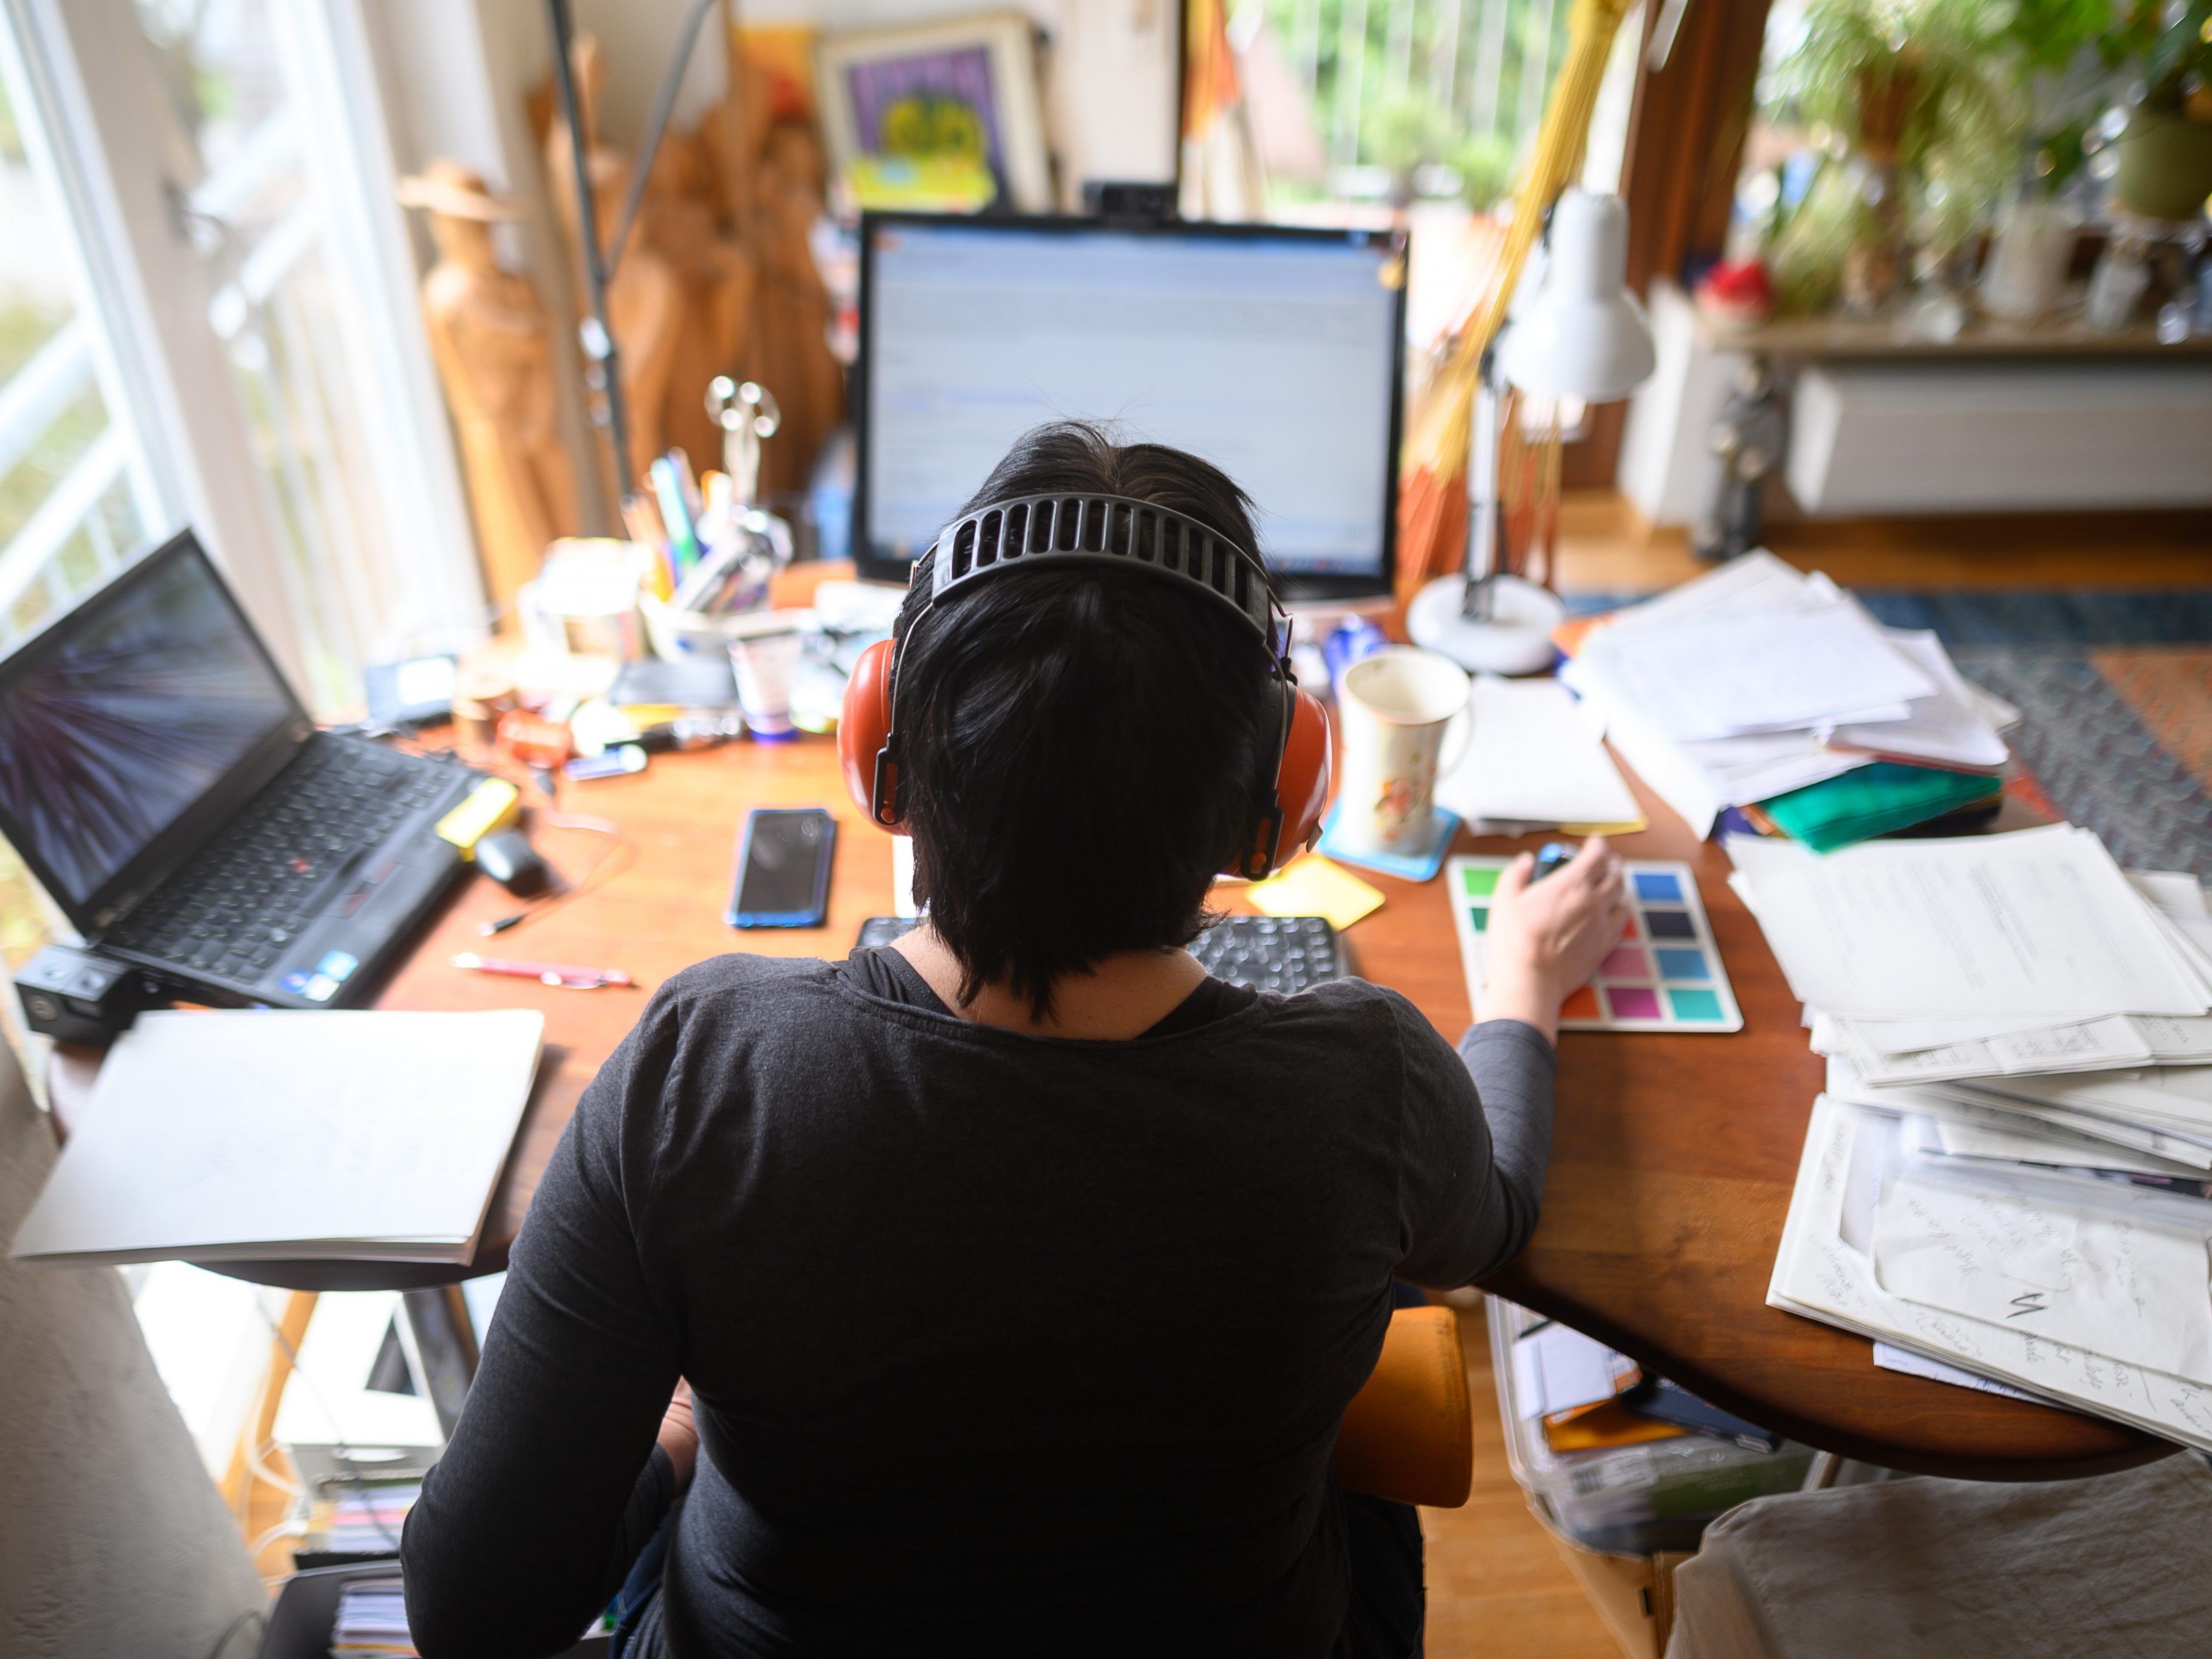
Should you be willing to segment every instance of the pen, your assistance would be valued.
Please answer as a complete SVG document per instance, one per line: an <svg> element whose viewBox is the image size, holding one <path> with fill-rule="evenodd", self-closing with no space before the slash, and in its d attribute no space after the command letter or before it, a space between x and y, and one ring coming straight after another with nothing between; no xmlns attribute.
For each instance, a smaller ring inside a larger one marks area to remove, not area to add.
<svg viewBox="0 0 2212 1659"><path fill-rule="evenodd" d="M452 957L452 965L458 969L500 975L533 979L550 987L586 990L597 988L632 987L636 981L625 971L483 957L474 952L462 952Z"/></svg>

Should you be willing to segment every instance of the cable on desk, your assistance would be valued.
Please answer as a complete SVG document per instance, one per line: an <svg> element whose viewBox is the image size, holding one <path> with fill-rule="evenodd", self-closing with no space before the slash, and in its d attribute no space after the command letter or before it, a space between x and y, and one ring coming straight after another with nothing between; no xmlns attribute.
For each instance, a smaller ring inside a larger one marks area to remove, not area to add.
<svg viewBox="0 0 2212 1659"><path fill-rule="evenodd" d="M507 933L602 887L635 863L635 848L623 839L619 826L607 819L541 809L535 813L537 822L549 828L599 834L609 838L606 845L578 880L503 917L477 925L479 933L488 937Z"/></svg>

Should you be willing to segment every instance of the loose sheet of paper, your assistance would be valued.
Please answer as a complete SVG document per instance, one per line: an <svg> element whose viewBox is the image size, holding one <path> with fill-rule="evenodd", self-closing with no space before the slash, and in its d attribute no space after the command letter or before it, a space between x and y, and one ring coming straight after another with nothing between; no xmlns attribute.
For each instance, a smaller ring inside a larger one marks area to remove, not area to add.
<svg viewBox="0 0 2212 1659"><path fill-rule="evenodd" d="M1873 1254L1876 1279L1885 1291L1924 1305L2026 1332L2201 1383L2212 1384L2212 1262L2206 1228L2188 1229L2140 1211L2131 1216L2059 1202L2028 1191L1921 1180L1907 1173L1885 1182L1876 1208Z"/></svg>
<svg viewBox="0 0 2212 1659"><path fill-rule="evenodd" d="M2092 1019L2118 1012L2203 1015L2212 1002L2166 943L2149 910L2094 836L2063 824L2011 834L1947 840L1873 842L1822 856L1793 842L1734 837L1727 844L1743 891L1798 999L1830 1013L1893 1018L2032 1014Z"/></svg>
<svg viewBox="0 0 2212 1659"><path fill-rule="evenodd" d="M1904 759L1980 769L2000 768L2009 756L2007 745L1974 698L1935 634L1886 629L1887 639L1936 685L1934 695L1911 701L1907 718L1898 721L1838 726L1828 738L1832 744Z"/></svg>
<svg viewBox="0 0 2212 1659"><path fill-rule="evenodd" d="M1972 1370L2198 1448L2212 1451L2212 1389L2035 1334L1931 1308L1889 1293L1876 1281L1870 1257L1844 1241L1844 1212L1856 1133L1880 1116L1821 1097L1816 1102L1767 1299L1771 1304Z"/></svg>
<svg viewBox="0 0 2212 1659"><path fill-rule="evenodd" d="M1437 781L1436 797L1440 805L1467 820L1500 820L1555 825L1626 822L1640 816L1637 802L1602 746L1597 722L1556 679L1517 681L1482 675L1474 681L1471 700L1471 732L1466 752L1456 766Z"/></svg>
<svg viewBox="0 0 2212 1659"><path fill-rule="evenodd" d="M1750 733L1909 719L1911 700L1936 696L1936 684L1893 644L1855 604L1842 599L1815 608L1711 617L1662 628L1600 630L1584 647L1628 698L1645 708L1670 736L1687 741Z"/></svg>
<svg viewBox="0 0 2212 1659"><path fill-rule="evenodd" d="M1965 1116L1970 1108L1956 1107L1956 1112L1929 1116L1941 1148L1947 1155L1996 1162L2004 1161L2077 1169L2094 1169L2188 1177L2201 1174L2176 1161L2139 1152L2048 1126L2015 1118L2008 1123L1989 1121L2004 1115L1992 1111L1978 1119Z"/></svg>
<svg viewBox="0 0 2212 1659"><path fill-rule="evenodd" d="M1601 1343L1568 1327L1551 1322L1523 1334L1512 1346L1516 1399L1523 1418L1540 1417L1608 1401L1620 1392L1622 1377L1635 1371L1635 1364Z"/></svg>
<svg viewBox="0 0 2212 1659"><path fill-rule="evenodd" d="M528 1097L544 1022L537 1011L477 1012L161 1011L145 1014L111 1048L87 1108L13 1245L17 1258L126 1261L316 1255L431 1261L458 1260L478 1229Z"/></svg>
<svg viewBox="0 0 2212 1659"><path fill-rule="evenodd" d="M1889 1343L1875 1341L1872 1353L1877 1367L2031 1403L2049 1403L2028 1391Z"/></svg>

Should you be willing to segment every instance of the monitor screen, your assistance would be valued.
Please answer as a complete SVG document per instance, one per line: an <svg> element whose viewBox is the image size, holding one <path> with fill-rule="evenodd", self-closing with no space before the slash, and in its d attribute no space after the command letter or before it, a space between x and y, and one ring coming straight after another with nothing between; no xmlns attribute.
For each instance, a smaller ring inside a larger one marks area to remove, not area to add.
<svg viewBox="0 0 2212 1659"><path fill-rule="evenodd" d="M0 663L0 811L19 850L65 906L82 906L275 732L300 717L295 703L196 544L174 542Z"/></svg>
<svg viewBox="0 0 2212 1659"><path fill-rule="evenodd" d="M1403 318L1403 242L1389 234L1190 225L1127 230L1082 221L962 220L872 216L865 222L854 546L866 574L888 576L923 551L1024 431L1054 418L1082 417L1110 422L1123 441L1152 441L1186 449L1218 465L1253 497L1263 555L1293 598L1387 592L1394 528Z"/></svg>

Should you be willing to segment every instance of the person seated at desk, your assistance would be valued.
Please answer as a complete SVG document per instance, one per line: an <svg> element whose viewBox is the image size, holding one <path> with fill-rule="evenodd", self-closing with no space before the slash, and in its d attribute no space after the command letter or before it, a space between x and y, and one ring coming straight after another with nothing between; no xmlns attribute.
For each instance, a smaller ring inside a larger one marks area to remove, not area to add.
<svg viewBox="0 0 2212 1659"><path fill-rule="evenodd" d="M1278 764L1285 708L1276 659L1251 620L1188 583L1100 563L1010 570L933 600L936 549L918 569L895 633L896 797L929 921L894 945L836 963L725 955L670 980L584 1095L526 1217L463 1419L405 1528L403 1555L412 1636L428 1659L556 1652L621 1589L623 1659L781 1654L1409 1655L1421 1646L1420 1534L1413 1510L1340 1492L1329 1463L1340 1418L1375 1365L1399 1280L1454 1287L1501 1267L1535 1225L1550 1141L1557 1007L1618 937L1623 916L1618 859L1594 839L1571 868L1532 887L1525 857L1501 881L1489 924L1491 987L1457 1054L1397 992L1350 980L1285 998L1212 981L1189 953L1215 874L1255 842L1254 778ZM1130 498L1175 510L1232 543L1263 580L1248 500L1208 463L1062 424L1018 442L968 508L1052 493Z"/></svg>

